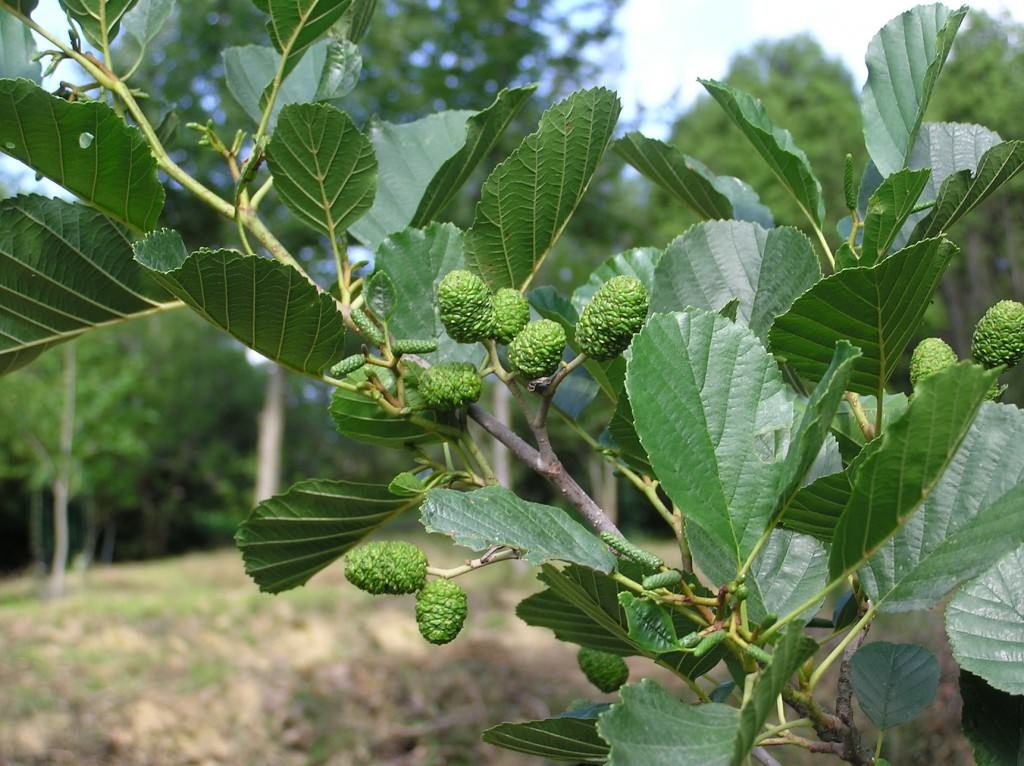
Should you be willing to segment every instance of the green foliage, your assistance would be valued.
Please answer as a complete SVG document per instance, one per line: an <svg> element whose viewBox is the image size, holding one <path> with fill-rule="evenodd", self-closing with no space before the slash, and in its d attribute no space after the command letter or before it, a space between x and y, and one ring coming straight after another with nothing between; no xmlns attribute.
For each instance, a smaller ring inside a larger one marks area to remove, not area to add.
<svg viewBox="0 0 1024 766"><path fill-rule="evenodd" d="M424 639L433 644L442 645L453 641L461 631L468 612L467 594L456 582L442 578L430 580L416 595L416 619L420 632Z"/></svg>
<svg viewBox="0 0 1024 766"><path fill-rule="evenodd" d="M157 177L157 166L141 133L126 124L112 109L100 102L72 103L51 95L32 83L22 80L0 80L0 150L64 187L118 222L144 230L153 228L164 204L165 193Z"/></svg>
<svg viewBox="0 0 1024 766"><path fill-rule="evenodd" d="M932 5L921 5L894 18L883 27L870 42L866 57L868 76L861 102L866 144L873 161L884 177L906 166L930 98L959 27L967 13L966 6L954 12L938 3Z"/></svg>
<svg viewBox="0 0 1024 766"><path fill-rule="evenodd" d="M371 593L416 593L416 620L426 641L443 645L459 635L467 614L467 595L453 580L516 558L541 568L542 590L519 603L518 616L579 647L580 667L602 692L621 691L612 706L583 705L555 718L492 727L484 739L534 756L608 764L741 764L796 736L789 731L809 719L807 748L866 763L848 689L880 730L914 719L934 696L938 664L920 647L875 642L848 656L879 613L931 608L952 591L945 622L957 663L978 678L963 694L968 706L1020 691L1024 469L1021 409L983 401L1002 392L996 378L1024 354L1024 306L1003 300L978 323L971 354L985 366L957 361L968 313L952 314L951 344L928 337L910 355L911 397L899 392L907 349L922 335L945 272L978 251L956 246L963 219L1024 168L1024 144L973 122L924 122L965 11L922 5L892 20L871 43L859 112L845 73L806 39L763 45L735 62L725 82L702 80L710 96L675 128L716 171L674 145L629 132L614 151L655 185L654 194L607 202L618 189L638 183L605 160L621 107L617 95L600 87L579 88L539 114L526 101L542 86L500 87L537 38L525 19L547 18L536 0L502 6L344 0L227 2L224 19L268 18L269 48L224 28L223 75L153 75L154 48L175 60L163 25L170 19L209 42L209 31L165 2L68 1L65 6L100 49L104 64L72 47L59 51L96 84L49 94L28 80L0 80L0 149L76 195L84 205L23 196L0 203L0 372L21 368L48 348L98 327L183 305L257 353L306 377L295 398L329 407L338 436L313 446L291 437L287 447L349 475L371 464L381 480L309 479L258 504L235 535L247 571L262 590L275 593L299 586L344 555L348 580ZM130 486L114 467L148 459L145 423L111 428L114 398L153 390L145 364L125 353L124 370L83 355L108 385L83 376L83 393L106 405L84 410L73 455L54 414L68 405L14 384L17 404L1 407L14 479L37 487L101 452L107 468L73 483L99 497ZM425 529L474 552L457 567L439 570L406 541L359 543L415 506ZM642 504L667 526L673 545L630 543L607 510L601 471L580 482L582 464L621 478L623 524L633 525ZM3 74L23 71L32 46L9 25L29 4L3 5ZM968 711L963 722L984 763L1014 745ZM628 686L627 655L661 667L681 680L672 693L647 679ZM495 465L492 439L551 488L550 494ZM406 67L416 52L482 64L458 73ZM498 17L505 26L494 60L479 53L477 30ZM825 712L821 679L838 662L841 681L835 716ZM583 256L542 284L568 247L604 254L589 274ZM700 219L684 231L658 207L665 194ZM507 389L517 414L491 415L484 385ZM214 119L184 96L232 93ZM394 71L432 87L418 102L394 86ZM392 449L390 463L360 449L338 450L347 440ZM731 680L712 691L700 678L723 665ZM238 449L225 460L202 453L225 472L237 471ZM49 458L50 471L28 469L33 450ZM123 20L133 40L109 47ZM1014 114L999 114L1001 131L1017 131ZM835 592L844 592L830 616L818 613ZM838 639L819 654L820 627ZM173 133L184 117L195 145ZM601 24L574 39L602 40ZM639 235L670 244L636 247ZM407 44L425 29L429 46Z"/></svg>
<svg viewBox="0 0 1024 766"><path fill-rule="evenodd" d="M488 729L481 734L483 741L501 747L530 755L561 761L602 764L606 762L608 754L608 745L596 732L597 715L607 707L602 705L588 705L582 708L570 710L555 718L519 723L503 723Z"/></svg>
<svg viewBox="0 0 1024 766"><path fill-rule="evenodd" d="M345 578L360 590L373 594L409 594L417 592L426 582L427 558L423 551L414 545L400 541L370 542L349 552L345 558Z"/></svg>
<svg viewBox="0 0 1024 766"><path fill-rule="evenodd" d="M598 650L582 647L577 654L577 662L581 670L588 680L600 691L604 693L610 693L616 691L625 684L629 676L629 668L620 656Z"/></svg>
<svg viewBox="0 0 1024 766"><path fill-rule="evenodd" d="M861 708L877 727L885 729L913 720L932 702L938 689L940 671L938 661L932 653L922 647L911 644L895 644L887 642L874 642L860 648L852 658L850 680Z"/></svg>
<svg viewBox="0 0 1024 766"><path fill-rule="evenodd" d="M495 545L517 549L520 556L536 566L555 560L580 564L598 572L612 571L614 559L585 527L555 507L523 501L510 491L498 486L489 486L469 493L435 488L427 494L421 513L421 521L427 531L449 535L460 545L479 551Z"/></svg>
<svg viewBox="0 0 1024 766"><path fill-rule="evenodd" d="M567 340L565 331L561 325L549 319L541 319L529 323L513 339L508 348L508 361L512 370L531 380L548 376L554 373L562 360L563 352Z"/></svg>
<svg viewBox="0 0 1024 766"><path fill-rule="evenodd" d="M360 133L347 115L327 104L296 104L285 107L280 113L273 138L267 148L267 159L277 192L288 207L301 221L334 239L371 207L377 186L376 176L377 162L368 139Z"/></svg>

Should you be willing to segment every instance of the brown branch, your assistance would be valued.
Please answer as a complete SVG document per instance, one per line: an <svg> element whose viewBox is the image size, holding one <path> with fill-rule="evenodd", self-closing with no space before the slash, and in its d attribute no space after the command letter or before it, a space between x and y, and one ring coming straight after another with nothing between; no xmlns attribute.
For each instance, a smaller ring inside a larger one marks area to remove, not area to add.
<svg viewBox="0 0 1024 766"><path fill-rule="evenodd" d="M549 482L584 518L595 531L607 531L620 534L617 528L597 504L566 470L551 446L546 429L535 425L531 418L530 426L538 443L538 448L533 447L475 403L468 408L468 415L497 440L503 444L521 461Z"/></svg>
<svg viewBox="0 0 1024 766"><path fill-rule="evenodd" d="M825 713L808 694L787 686L783 691L783 698L797 713L811 721L817 735L821 742L817 743L793 736L787 732L782 741L766 740L759 744L765 745L774 744L797 744L814 752L829 752L855 766L867 766L873 762L872 756L861 749L859 732L836 715Z"/></svg>
<svg viewBox="0 0 1024 766"><path fill-rule="evenodd" d="M846 725L845 743L849 751L859 753L862 745L860 733L855 724L854 720L852 702L853 691L850 676L852 658L862 645L870 628L871 622L867 622L858 636L844 649L840 663L837 685L836 716Z"/></svg>

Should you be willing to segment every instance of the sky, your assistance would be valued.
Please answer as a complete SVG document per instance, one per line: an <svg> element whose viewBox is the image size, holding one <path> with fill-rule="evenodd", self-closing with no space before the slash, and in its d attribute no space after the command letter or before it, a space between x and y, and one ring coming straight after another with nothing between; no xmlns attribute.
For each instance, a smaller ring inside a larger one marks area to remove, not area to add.
<svg viewBox="0 0 1024 766"><path fill-rule="evenodd" d="M696 78L721 78L726 74L730 58L761 40L783 38L807 31L818 39L827 53L841 58L859 85L865 80L864 54L871 38L888 20L915 5L912 1L866 0L839 2L828 0L627 0L617 19L623 38L624 70L617 88L624 104L623 118L632 119L643 108L650 116L642 122L644 132L663 139L668 132L668 122L652 113L668 105L662 114L679 113L703 91ZM1024 22L1024 1L972 0L969 7L996 15L1007 11L1017 22ZM948 7L957 7L954 2L947 2Z"/></svg>

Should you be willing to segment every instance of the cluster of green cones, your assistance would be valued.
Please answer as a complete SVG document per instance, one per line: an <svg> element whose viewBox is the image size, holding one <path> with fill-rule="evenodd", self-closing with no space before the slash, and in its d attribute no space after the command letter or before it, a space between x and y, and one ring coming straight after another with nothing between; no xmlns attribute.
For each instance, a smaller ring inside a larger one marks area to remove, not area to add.
<svg viewBox="0 0 1024 766"><path fill-rule="evenodd" d="M999 367L1010 368L1019 364L1024 354L1024 304L1011 300L1002 300L990 307L978 322L972 335L971 354L973 360L990 369ZM957 363L959 359L950 345L940 338L930 337L921 341L912 354L910 366L910 380L915 389L921 380ZM988 399L996 400L1006 388L997 382L989 392Z"/></svg>
<svg viewBox="0 0 1024 766"><path fill-rule="evenodd" d="M428 579L428 560L423 551L413 544L399 541L370 542L353 550L346 557L345 575L349 582L362 590L375 595L395 595L416 594L416 619L421 635L430 643L439 645L450 643L461 631L468 612L467 594L457 583L443 577Z"/></svg>

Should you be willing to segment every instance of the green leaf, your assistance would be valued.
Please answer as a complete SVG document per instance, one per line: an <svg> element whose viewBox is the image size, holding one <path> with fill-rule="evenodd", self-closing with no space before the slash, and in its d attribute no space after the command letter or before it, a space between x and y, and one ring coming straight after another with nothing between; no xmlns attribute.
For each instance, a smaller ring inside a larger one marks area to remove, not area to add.
<svg viewBox="0 0 1024 766"><path fill-rule="evenodd" d="M654 477L656 475L636 432L633 414L628 396L620 396L617 402L607 428L610 439L622 458L628 465L646 475Z"/></svg>
<svg viewBox="0 0 1024 766"><path fill-rule="evenodd" d="M808 486L800 490L794 497L781 520L781 524L789 529L807 534L827 542L831 541L837 524L849 500L852 490L849 472L843 471L820 477Z"/></svg>
<svg viewBox="0 0 1024 766"><path fill-rule="evenodd" d="M1001 558L988 570L962 587L948 604L945 617L946 629L954 657L962 669L979 676L996 689L1015 695L1024 695L1024 664L1020 661L1024 653L1024 547L1018 547L1015 551ZM1021 502L1024 493L1016 493L1017 503Z"/></svg>
<svg viewBox="0 0 1024 766"><path fill-rule="evenodd" d="M601 88L575 92L543 113L538 130L526 138L507 160L498 165L485 181L471 227L467 233L466 258L469 269L477 271L492 288L510 287L525 289L543 260L557 240L583 196L609 143L620 109L620 103L615 93Z"/></svg>
<svg viewBox="0 0 1024 766"><path fill-rule="evenodd" d="M653 681L646 679L639 683L625 686L620 692L622 700L598 718L598 732L611 746L608 766L727 766L732 762L733 740L738 730L739 711L724 704L712 703L697 705L685 705Z"/></svg>
<svg viewBox="0 0 1024 766"><path fill-rule="evenodd" d="M305 584L312 576L339 558L373 532L404 511L417 505L420 499L397 498L382 485L344 481L313 480L298 482L286 492L260 503L238 529L235 539L244 561L246 572L264 592L277 593Z"/></svg>
<svg viewBox="0 0 1024 766"><path fill-rule="evenodd" d="M620 592L618 598L626 614L629 638L644 651L655 655L671 652L679 649L678 640L672 614L666 607L648 600L638 598L630 592Z"/></svg>
<svg viewBox="0 0 1024 766"><path fill-rule="evenodd" d="M365 302L377 317L386 322L391 318L397 307L396 289L393 282L386 272L379 271L373 274L366 283L365 294Z"/></svg>
<svg viewBox="0 0 1024 766"><path fill-rule="evenodd" d="M466 344L458 344L448 338L440 321L435 299L437 285L448 272L463 267L463 233L455 225L434 223L422 230L409 228L390 236L381 243L376 252L375 269L389 276L396 292L396 311L389 320L389 330L397 338L439 338L439 350L433 355L424 355L429 359L479 361L478 347Z"/></svg>
<svg viewBox="0 0 1024 766"><path fill-rule="evenodd" d="M274 188L290 211L305 224L326 234L331 241L336 241L352 223L364 214L372 204L377 184L377 164L370 141L357 129L349 116L332 106L324 104L293 104L282 109L274 135L266 150L267 159L274 182Z"/></svg>
<svg viewBox="0 0 1024 766"><path fill-rule="evenodd" d="M797 299L788 312L777 319L769 334L771 349L802 376L813 382L820 380L827 370L836 342L846 339L863 352L857 361L848 387L857 393L877 395L901 361L902 353L915 334L944 270L958 248L947 240L940 238L921 241L869 267L849 268L825 278Z"/></svg>
<svg viewBox="0 0 1024 766"><path fill-rule="evenodd" d="M963 701L961 722L964 735L971 744L976 766L1005 766L1019 763L1024 750L1024 697L1010 695L994 689L979 678L962 670L959 679L960 695Z"/></svg>
<svg viewBox="0 0 1024 766"><path fill-rule="evenodd" d="M937 483L960 445L989 389L999 373L965 362L930 376L921 381L905 414L888 428L871 445L878 444L858 465L852 481L852 492L836 527L829 562L830 576L835 579L853 572L880 548L918 509Z"/></svg>
<svg viewBox="0 0 1024 766"><path fill-rule="evenodd" d="M777 709L777 699L790 678L808 658L817 651L818 645L814 640L804 636L802 624L790 623L782 639L775 647L771 664L762 670L753 688L753 692L740 711L740 720L735 739L732 758L732 766L741 766L753 748L757 737L768 719Z"/></svg>
<svg viewBox="0 0 1024 766"><path fill-rule="evenodd" d="M140 0L137 4L124 18L125 29L137 42L144 51L156 38L174 11L176 6L175 0Z"/></svg>
<svg viewBox="0 0 1024 766"><path fill-rule="evenodd" d="M779 438L790 431L794 417L793 406L776 365L750 330L715 314L693 308L677 314L654 314L634 340L625 380L639 438L664 489L687 517L689 526L698 525L737 566L752 549L775 507L775 495L764 487L776 487L782 467Z"/></svg>
<svg viewBox="0 0 1024 766"><path fill-rule="evenodd" d="M652 658L659 664L690 678L696 678L714 668L722 658L722 651L716 650L701 658L696 658L690 653L674 652L667 654L659 654L643 647L630 637L627 615L618 598L628 590L608 576L588 568L571 565L560 570L550 565L544 565L539 578L549 588L523 600L517 608L517 614L526 624L551 629L559 640L621 655L640 655ZM697 625L677 613L672 615L676 635L685 635L698 629ZM638 579L642 576L637 567L620 561L619 568L628 576ZM704 589L697 588L702 595L708 595Z"/></svg>
<svg viewBox="0 0 1024 766"><path fill-rule="evenodd" d="M157 166L141 133L125 124L111 108L97 101L71 103L53 96L26 80L0 80L0 150L6 153L62 186L114 219L143 230L152 229L164 205L164 191L157 177Z"/></svg>
<svg viewBox="0 0 1024 766"><path fill-rule="evenodd" d="M331 101L340 99L349 94L357 85L362 69L362 57L358 47L351 41L328 40L325 49L325 59L319 75L314 101ZM313 46L307 54L314 63L314 72L316 69L316 54L319 43ZM290 81L296 72L286 79L282 91L290 96L291 86ZM296 71L301 69L301 61Z"/></svg>
<svg viewBox="0 0 1024 766"><path fill-rule="evenodd" d="M776 529L753 562L748 582L751 593L747 603L750 620L757 623L768 614L785 615L805 602L821 590L827 582L828 568L828 551L822 544L812 537L782 529ZM808 609L802 618L809 619L821 608L819 604Z"/></svg>
<svg viewBox="0 0 1024 766"><path fill-rule="evenodd" d="M701 79L701 83L721 106L768 165L776 177L792 195L806 217L820 229L824 218L825 210L820 183L814 175L807 156L795 143L790 133L774 125L760 101L747 93L721 82Z"/></svg>
<svg viewBox="0 0 1024 766"><path fill-rule="evenodd" d="M934 206L929 214L914 227L910 240L915 241L946 231L956 222L1024 168L1024 141L1012 141L999 144L987 150L978 163L976 171L960 170L946 177L943 182Z"/></svg>
<svg viewBox="0 0 1024 766"><path fill-rule="evenodd" d="M886 729L914 720L931 704L937 691L940 674L939 664L934 654L923 647L913 644L897 644L886 642L875 642L862 646L851 659L850 681L864 714L880 729Z"/></svg>
<svg viewBox="0 0 1024 766"><path fill-rule="evenodd" d="M388 491L397 497L409 498L425 494L428 488L425 482L412 472L402 472L395 476L388 485Z"/></svg>
<svg viewBox="0 0 1024 766"><path fill-rule="evenodd" d="M332 395L329 412L336 429L345 436L355 441L393 448L402 448L408 445L438 441L442 438L434 431L407 417L393 417L384 412L373 399L360 393L337 388ZM365 379L357 374L349 377L349 381ZM428 413L421 413L420 418L429 417Z"/></svg>
<svg viewBox="0 0 1024 766"><path fill-rule="evenodd" d="M920 512L870 560L859 576L873 602L880 603L883 610L892 612L931 608L960 583L981 573L994 561L1024 543L1024 453L1016 447L1024 441L1024 411L1013 406L985 402L944 475L924 503Z"/></svg>
<svg viewBox="0 0 1024 766"><path fill-rule="evenodd" d="M350 43L324 39L312 45L283 83L270 116L267 129L272 131L283 108L290 104L339 99L350 92L358 80L362 64L358 49ZM281 56L270 46L247 45L227 48L223 51L222 56L228 90L254 123L259 123L262 115L261 98L265 88L274 78Z"/></svg>
<svg viewBox="0 0 1024 766"><path fill-rule="evenodd" d="M502 723L485 730L481 737L483 742L514 751L542 758L577 763L604 764L608 755L608 746L597 733L596 726L597 716L605 706L591 706L579 711L570 711L555 718L517 723Z"/></svg>
<svg viewBox="0 0 1024 766"><path fill-rule="evenodd" d="M617 276L631 276L639 280L647 290L649 294L653 292L655 284L655 269L663 253L658 247L643 247L628 250L608 258L589 275L587 282L575 289L570 300L577 313L581 313L598 289L607 281Z"/></svg>
<svg viewBox="0 0 1024 766"><path fill-rule="evenodd" d="M366 33L377 6L377 0L354 0L342 22L348 21L347 39L357 44Z"/></svg>
<svg viewBox="0 0 1024 766"><path fill-rule="evenodd" d="M910 157L909 166L916 169L929 168L932 173L919 201L924 202L936 199L942 184L948 177L962 170L975 171L985 153L1002 142L1000 134L981 125L957 123L926 123L922 126Z"/></svg>
<svg viewBox="0 0 1024 766"><path fill-rule="evenodd" d="M930 169L916 170L901 170L893 173L883 182L870 198L865 219L859 265L870 266L884 258L928 183Z"/></svg>
<svg viewBox="0 0 1024 766"><path fill-rule="evenodd" d="M7 5L11 6L21 13L30 17L32 12L34 11L38 4L38 0L0 0L0 5Z"/></svg>
<svg viewBox="0 0 1024 766"><path fill-rule="evenodd" d="M60 0L60 4L81 26L87 38L102 49L117 36L120 22L124 16L138 0Z"/></svg>
<svg viewBox="0 0 1024 766"><path fill-rule="evenodd" d="M503 487L491 486L470 492L436 489L428 492L421 513L421 523L428 532L449 535L457 544L476 550L483 550L493 545L501 545L517 549L525 560L536 565L556 560L579 564L607 574L614 568L615 558L599 539L562 509L525 501Z"/></svg>
<svg viewBox="0 0 1024 766"><path fill-rule="evenodd" d="M966 6L954 12L940 4L918 6L890 20L873 38L869 44L866 59L868 75L861 99L861 107L866 143L870 156L884 178L906 165L934 87L950 50L959 27L967 12Z"/></svg>
<svg viewBox="0 0 1024 766"><path fill-rule="evenodd" d="M177 232L164 229L152 233L135 245L135 259L152 272L157 281L208 321L268 358L294 370L316 376L341 356L344 334L343 318L333 298L308 282L304 276L290 266L256 256L248 257L231 250L200 250L189 255Z"/></svg>
<svg viewBox="0 0 1024 766"><path fill-rule="evenodd" d="M276 50L284 59L282 74L286 75L294 68L305 51L339 19L351 5L352 0L255 0L255 4L270 16L267 27L270 38Z"/></svg>
<svg viewBox="0 0 1024 766"><path fill-rule="evenodd" d="M818 456L830 431L831 423L850 380L854 366L861 353L845 341L839 341L836 345L831 364L806 403L801 421L795 430L779 477L778 500L773 516L776 520L785 515L786 511Z"/></svg>
<svg viewBox="0 0 1024 766"><path fill-rule="evenodd" d="M865 445L865 438L848 402L843 400L833 421L832 428L838 442L844 458L848 461L853 459ZM909 399L904 393L892 394L887 393L884 400L883 415L883 429L906 410ZM874 396L861 396L860 404L869 422L874 424L877 414L876 401Z"/></svg>
<svg viewBox="0 0 1024 766"><path fill-rule="evenodd" d="M762 204L756 192L741 180L727 176L716 176L702 163L672 146L633 131L613 143L611 148L641 173L684 204L706 219L735 219L756 222L767 228L773 227L773 218L770 210Z"/></svg>
<svg viewBox="0 0 1024 766"><path fill-rule="evenodd" d="M30 29L12 14L0 12L0 78L23 78L38 82L41 78L41 63L31 61L36 53L36 46Z"/></svg>
<svg viewBox="0 0 1024 766"><path fill-rule="evenodd" d="M629 638L625 612L618 600L618 595L626 590L613 579L588 568L575 566L558 569L550 565L543 565L539 578L548 588L521 601L516 610L517 616L529 625L551 629L559 640L620 655L643 654L642 650Z"/></svg>
<svg viewBox="0 0 1024 766"><path fill-rule="evenodd" d="M692 227L669 244L656 269L651 312L675 311L690 306L715 312L734 299L739 301L738 316L763 341L776 317L786 312L797 298L821 279L820 267L809 240L796 228L784 227L765 230L755 223L732 221L709 221Z"/></svg>
<svg viewBox="0 0 1024 766"><path fill-rule="evenodd" d="M465 122L465 137L462 145L455 154L446 159L430 179L410 222L412 226L421 227L429 223L448 206L479 164L489 153L509 125L535 91L537 85L529 85L524 87L501 90L490 106L470 116Z"/></svg>
<svg viewBox="0 0 1024 766"><path fill-rule="evenodd" d="M48 348L94 328L122 321L179 305L133 259L130 239L125 231L97 211L81 205L35 196L22 196L0 201L0 375L25 365Z"/></svg>
<svg viewBox="0 0 1024 766"><path fill-rule="evenodd" d="M374 205L366 216L352 229L352 233L369 248L374 249L389 235L411 226L422 227L440 213L490 150L534 90L534 85L522 88L502 90L491 105L482 111L443 111L400 126L377 120L371 121L370 132L380 168L379 191Z"/></svg>
<svg viewBox="0 0 1024 766"><path fill-rule="evenodd" d="M728 219L733 217L732 203L724 194L716 189L712 181L707 175L707 169L695 167L687 156L674 147L655 139L648 138L635 130L616 141L611 148L640 172L670 194L706 219Z"/></svg>

